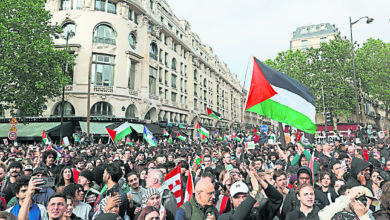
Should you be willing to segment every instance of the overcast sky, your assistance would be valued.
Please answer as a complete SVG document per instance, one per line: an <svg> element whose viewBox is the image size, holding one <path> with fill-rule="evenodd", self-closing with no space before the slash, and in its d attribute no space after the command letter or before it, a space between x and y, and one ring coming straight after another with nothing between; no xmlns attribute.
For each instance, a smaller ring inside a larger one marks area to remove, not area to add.
<svg viewBox="0 0 390 220"><path fill-rule="evenodd" d="M242 83L244 82L245 74L250 56L256 56L259 60L274 59L279 52L288 50L293 32L297 27L328 22L335 25L340 31L342 36L350 36L349 25L349 15L354 20L366 15L375 19L373 23L367 25L364 19L353 26L353 38L360 44L370 37L390 42L390 0L262 0L166 0L178 18L189 21L192 31L199 35L203 44L210 45L219 58L228 65L232 72L236 74ZM246 87L248 87L251 73L248 73Z"/></svg>

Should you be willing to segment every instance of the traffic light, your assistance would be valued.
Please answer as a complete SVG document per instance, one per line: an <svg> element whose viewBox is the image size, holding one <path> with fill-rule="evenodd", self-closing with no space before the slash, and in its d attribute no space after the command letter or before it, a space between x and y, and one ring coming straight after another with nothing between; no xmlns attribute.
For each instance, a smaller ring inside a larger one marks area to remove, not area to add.
<svg viewBox="0 0 390 220"><path fill-rule="evenodd" d="M333 120L331 112L326 112L326 121L327 125L333 125Z"/></svg>

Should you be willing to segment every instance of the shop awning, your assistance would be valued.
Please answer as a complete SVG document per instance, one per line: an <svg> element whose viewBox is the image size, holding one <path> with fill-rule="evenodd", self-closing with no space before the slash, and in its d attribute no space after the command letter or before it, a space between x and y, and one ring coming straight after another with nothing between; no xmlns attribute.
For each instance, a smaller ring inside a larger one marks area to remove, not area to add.
<svg viewBox="0 0 390 220"><path fill-rule="evenodd" d="M147 124L146 126L153 134L154 135L163 135L163 129L157 124Z"/></svg>
<svg viewBox="0 0 390 220"><path fill-rule="evenodd" d="M90 132L88 133L93 134L104 135L108 135L107 131L105 127L113 123L111 122L90 122ZM87 122L81 121L79 122L82 132L87 132Z"/></svg>
<svg viewBox="0 0 390 220"><path fill-rule="evenodd" d="M42 131L45 130L46 134L50 136L51 135L50 133L60 128L60 122L39 122L37 123L22 124L22 123L16 125L17 130L17 137L19 140L22 139L30 139L34 137L42 137ZM7 123L4 123L0 124L0 138L4 138L8 137L9 131L12 126L13 125L11 125Z"/></svg>
<svg viewBox="0 0 390 220"><path fill-rule="evenodd" d="M143 134L144 129L144 125L142 124L138 124L130 123L130 128L131 126L132 130L138 133Z"/></svg>

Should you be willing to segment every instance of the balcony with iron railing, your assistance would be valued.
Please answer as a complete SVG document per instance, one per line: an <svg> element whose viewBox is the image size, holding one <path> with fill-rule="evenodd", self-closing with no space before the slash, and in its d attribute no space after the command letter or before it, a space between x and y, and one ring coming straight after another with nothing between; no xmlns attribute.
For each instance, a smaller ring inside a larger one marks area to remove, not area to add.
<svg viewBox="0 0 390 220"><path fill-rule="evenodd" d="M116 43L115 39L112 38L100 37L95 36L93 39L93 43L99 43L103 44L116 45Z"/></svg>

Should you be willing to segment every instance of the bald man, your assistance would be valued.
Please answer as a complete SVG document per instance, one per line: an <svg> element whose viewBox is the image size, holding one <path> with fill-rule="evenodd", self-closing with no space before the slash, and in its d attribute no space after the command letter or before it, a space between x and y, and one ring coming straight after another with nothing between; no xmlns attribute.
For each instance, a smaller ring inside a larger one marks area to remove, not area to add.
<svg viewBox="0 0 390 220"><path fill-rule="evenodd" d="M219 217L218 211L213 204L213 199L215 195L214 186L210 180L210 178L201 178L196 185L195 190L195 196L192 196L190 201L185 203L178 209L175 220L183 220L187 219L196 220L205 220L203 219L211 220L215 220Z"/></svg>

